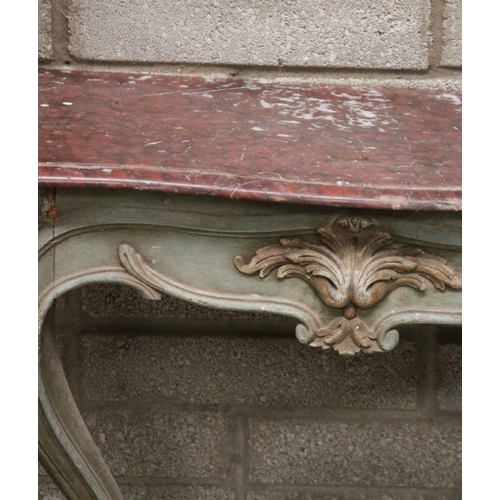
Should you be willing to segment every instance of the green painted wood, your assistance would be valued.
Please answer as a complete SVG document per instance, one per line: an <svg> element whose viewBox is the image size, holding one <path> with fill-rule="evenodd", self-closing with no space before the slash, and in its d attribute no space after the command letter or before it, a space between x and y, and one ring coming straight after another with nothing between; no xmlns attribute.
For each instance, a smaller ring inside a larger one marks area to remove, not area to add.
<svg viewBox="0 0 500 500"><path fill-rule="evenodd" d="M39 278L40 350L40 446L41 460L69 498L90 499L122 499L118 489L89 434L73 401L53 345L49 323L45 318L55 298L76 287L98 282L120 283L131 286L150 299L158 299L164 293L209 307L249 311L264 311L288 316L298 322L297 335L301 342L310 343L315 331L342 316L342 310L328 307L306 281L296 278L278 279L274 272L264 279L239 272L233 260L239 254L248 259L261 247L279 244L280 238L296 238L316 245L318 241L317 229L340 217L369 217L380 231L389 233L395 242L418 246L428 253L444 258L460 278L461 271L461 213L402 212L354 210L268 203L137 191L85 190L57 189L55 200L55 219L40 226ZM397 342L396 327L407 323L461 324L461 291L447 288L443 291L429 286L423 291L407 287L396 288L373 308L359 311L359 317L377 334L378 344L384 349L394 348Z"/></svg>

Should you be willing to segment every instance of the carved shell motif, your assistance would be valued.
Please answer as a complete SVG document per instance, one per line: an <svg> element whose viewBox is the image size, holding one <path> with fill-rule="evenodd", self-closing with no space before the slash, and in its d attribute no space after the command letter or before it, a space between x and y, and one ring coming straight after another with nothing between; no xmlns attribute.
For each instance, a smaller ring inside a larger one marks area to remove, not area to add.
<svg viewBox="0 0 500 500"><path fill-rule="evenodd" d="M343 316L332 321L327 327L319 330L310 345L325 348L333 347L342 354L353 354L361 350L372 352L380 349L376 343L375 335L357 315L358 309L369 309L378 304L391 291L402 286L408 286L424 291L429 281L436 289L443 290L447 287L460 290L462 284L453 271L441 257L425 253L420 248L405 248L391 241L391 235L376 230L372 219L364 217L340 217L326 227L318 229L321 244L314 244L295 239L281 239L279 244L260 248L248 263L239 255L233 261L240 272L250 275L257 273L263 279L276 268L278 278L298 277L307 282L315 291L324 304L343 311Z"/></svg>

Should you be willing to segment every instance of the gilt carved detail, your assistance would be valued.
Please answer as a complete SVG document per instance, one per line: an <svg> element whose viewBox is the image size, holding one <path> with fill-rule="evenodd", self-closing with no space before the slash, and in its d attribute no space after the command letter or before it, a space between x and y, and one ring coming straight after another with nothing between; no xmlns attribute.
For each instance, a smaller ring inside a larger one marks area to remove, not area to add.
<svg viewBox="0 0 500 500"><path fill-rule="evenodd" d="M391 235L378 229L373 219L366 217L355 217L343 216L332 221L325 227L318 229L320 244L315 244L296 239L281 239L279 244L259 248L249 261L238 255L233 261L239 271L248 275L259 273L260 278L266 278L274 269L278 279L296 277L307 282L314 290L323 303L332 308L341 310L342 314L324 327L317 330L310 345L327 349L332 347L342 354L353 354L360 351L372 352L381 350L376 341L376 335L358 315L359 310L370 309L379 303L392 291L400 287L411 287L423 292L430 285L442 291L447 287L457 290L461 288L461 282L453 270L442 257L426 253L417 247L406 247L392 241Z"/></svg>

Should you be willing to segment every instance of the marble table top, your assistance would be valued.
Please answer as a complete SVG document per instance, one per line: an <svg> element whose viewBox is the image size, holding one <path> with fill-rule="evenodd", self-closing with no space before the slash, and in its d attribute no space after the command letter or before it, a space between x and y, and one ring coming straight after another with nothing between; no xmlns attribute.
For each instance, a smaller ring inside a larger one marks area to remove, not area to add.
<svg viewBox="0 0 500 500"><path fill-rule="evenodd" d="M132 188L292 203L400 210L461 210L461 95L447 91L433 90L338 86L329 84L156 75L39 69L39 184L43 186Z"/></svg>

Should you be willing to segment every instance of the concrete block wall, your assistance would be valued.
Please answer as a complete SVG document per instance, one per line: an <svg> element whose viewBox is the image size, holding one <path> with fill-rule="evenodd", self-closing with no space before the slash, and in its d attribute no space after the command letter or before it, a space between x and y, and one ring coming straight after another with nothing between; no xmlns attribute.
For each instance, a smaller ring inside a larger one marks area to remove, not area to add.
<svg viewBox="0 0 500 500"><path fill-rule="evenodd" d="M443 16L443 42L441 58L441 62L442 66L457 67L461 66L462 60L462 0L446 0Z"/></svg>
<svg viewBox="0 0 500 500"><path fill-rule="evenodd" d="M207 68L233 67L241 69L266 68L275 71L311 71L323 70L332 75L348 72L412 73L413 77L433 71L437 77L457 77L451 69L461 67L461 0L313 0L146 0L142 2L119 0L39 0L39 57L48 61L104 67L128 64L142 69L153 66L157 69L179 66L202 71Z"/></svg>
<svg viewBox="0 0 500 500"><path fill-rule="evenodd" d="M38 59L51 59L52 55L52 36L51 7L50 0L38 0Z"/></svg>
<svg viewBox="0 0 500 500"><path fill-rule="evenodd" d="M165 297L160 302L147 301L129 289L110 285L98 285L73 292L57 301L56 326L69 382L89 428L127 499L227 500L448 500L461 498L461 332L424 326L403 331L401 344L391 353L347 358L301 345L294 337L294 324L288 319L266 315L235 313L226 314ZM63 498L41 469L40 474L40 495L44 500Z"/></svg>

